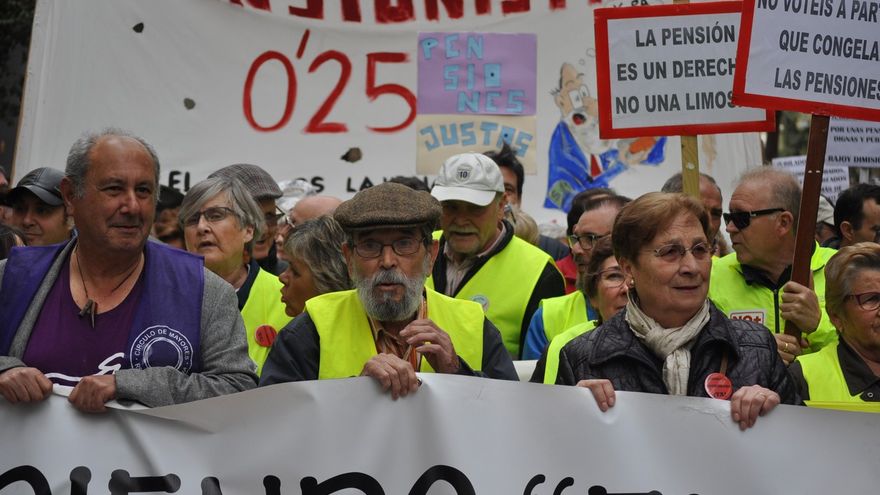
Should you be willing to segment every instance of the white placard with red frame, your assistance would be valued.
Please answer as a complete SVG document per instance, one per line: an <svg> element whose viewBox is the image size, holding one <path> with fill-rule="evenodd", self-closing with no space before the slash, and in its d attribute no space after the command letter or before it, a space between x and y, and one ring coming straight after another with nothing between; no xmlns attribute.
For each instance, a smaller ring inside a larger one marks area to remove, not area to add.
<svg viewBox="0 0 880 495"><path fill-rule="evenodd" d="M740 18L740 2L714 2L708 3L600 9L595 11L597 70L597 85L599 96L600 134L602 138L621 138L651 135L687 135L753 131L773 131L774 125L773 114L761 109L734 106L731 102L736 47Z"/></svg>
<svg viewBox="0 0 880 495"><path fill-rule="evenodd" d="M737 55L738 65L735 72L734 101L739 104L825 115L834 115L864 120L880 121L880 8L880 0L819 0L809 1L773 0L743 0L742 26Z"/></svg>

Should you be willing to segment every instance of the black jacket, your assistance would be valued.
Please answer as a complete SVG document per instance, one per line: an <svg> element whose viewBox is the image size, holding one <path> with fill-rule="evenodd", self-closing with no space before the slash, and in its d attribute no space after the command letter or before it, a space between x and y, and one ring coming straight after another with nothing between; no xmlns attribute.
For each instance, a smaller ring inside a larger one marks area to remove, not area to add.
<svg viewBox="0 0 880 495"><path fill-rule="evenodd" d="M729 319L710 302L710 320L697 336L691 351L691 368L688 381L688 396L709 397L704 387L704 381L709 374L720 371L723 354L728 354L727 375L733 385L733 392L742 387L756 384L777 392L784 404L801 404L800 399L783 363L778 355L774 337L766 328L756 323ZM663 362L636 337L625 320L626 310L622 310L606 323L568 343L561 352L557 383L573 385L583 379L610 379L615 390L669 394L662 377Z"/></svg>

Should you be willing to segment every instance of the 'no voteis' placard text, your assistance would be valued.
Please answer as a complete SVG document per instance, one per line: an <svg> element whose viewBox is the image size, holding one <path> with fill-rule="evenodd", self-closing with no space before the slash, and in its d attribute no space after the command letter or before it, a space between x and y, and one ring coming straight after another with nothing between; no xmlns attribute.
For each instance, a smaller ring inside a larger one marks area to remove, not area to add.
<svg viewBox="0 0 880 495"><path fill-rule="evenodd" d="M880 0L744 0L743 5L743 30L738 49L738 65L735 76L734 101L741 104L876 121L880 120Z"/></svg>

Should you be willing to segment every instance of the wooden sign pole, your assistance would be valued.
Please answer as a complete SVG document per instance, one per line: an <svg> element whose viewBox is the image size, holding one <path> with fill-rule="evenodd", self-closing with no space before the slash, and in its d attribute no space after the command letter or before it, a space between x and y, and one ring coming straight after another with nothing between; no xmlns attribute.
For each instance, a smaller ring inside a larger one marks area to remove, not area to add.
<svg viewBox="0 0 880 495"><path fill-rule="evenodd" d="M802 193L798 218L795 250L793 259L791 280L805 286L809 286L811 277L810 264L815 242L815 230L818 208L818 199L821 191L822 177L825 159L828 129L830 117L821 115L812 115ZM786 321L785 334L801 337L801 331L791 321Z"/></svg>
<svg viewBox="0 0 880 495"><path fill-rule="evenodd" d="M681 157L683 185L683 192L688 195L700 201L700 180L699 163L697 141L697 136L693 135L680 135L681 145Z"/></svg>

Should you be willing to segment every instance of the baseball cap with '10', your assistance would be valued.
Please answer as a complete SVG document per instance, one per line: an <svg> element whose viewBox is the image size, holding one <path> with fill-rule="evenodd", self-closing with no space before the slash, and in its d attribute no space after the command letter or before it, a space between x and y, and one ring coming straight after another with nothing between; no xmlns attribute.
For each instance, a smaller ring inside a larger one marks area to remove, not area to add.
<svg viewBox="0 0 880 495"><path fill-rule="evenodd" d="M456 200L468 202L480 206L485 206L492 202L498 193L504 193L503 178L500 169L492 159L484 155L476 153L463 153L451 157L445 161L440 170L431 194L440 201Z"/></svg>

